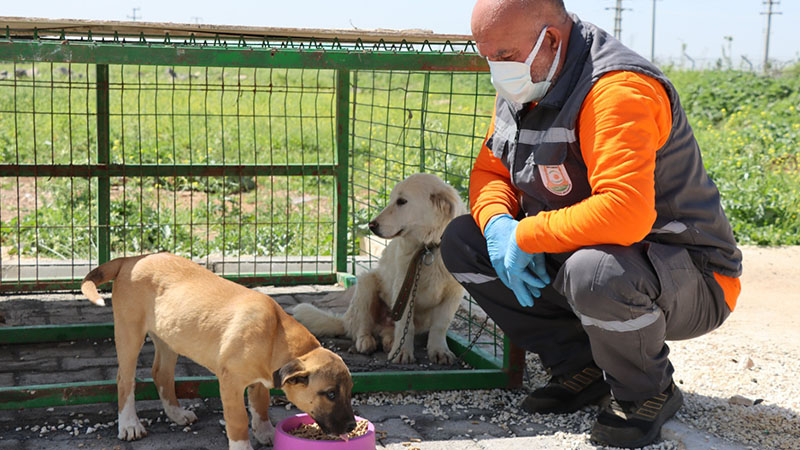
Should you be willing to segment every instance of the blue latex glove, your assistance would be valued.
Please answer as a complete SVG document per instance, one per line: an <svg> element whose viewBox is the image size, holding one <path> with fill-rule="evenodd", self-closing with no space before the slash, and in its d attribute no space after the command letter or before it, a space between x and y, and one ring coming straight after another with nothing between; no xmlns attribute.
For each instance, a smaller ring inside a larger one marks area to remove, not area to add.
<svg viewBox="0 0 800 450"><path fill-rule="evenodd" d="M487 247L492 265L501 281L513 291L519 303L523 306L534 306L533 297L537 298L541 296L540 290L550 281L545 268L543 253L533 254L525 252L518 247L516 240L516 229L519 223L510 216L505 214L493 217L486 226L484 232L487 242Z"/></svg>

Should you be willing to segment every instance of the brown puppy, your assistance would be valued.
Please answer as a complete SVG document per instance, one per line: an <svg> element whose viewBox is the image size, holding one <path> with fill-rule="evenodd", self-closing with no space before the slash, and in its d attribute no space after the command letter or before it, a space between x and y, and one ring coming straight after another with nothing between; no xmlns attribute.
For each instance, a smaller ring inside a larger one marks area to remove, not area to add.
<svg viewBox="0 0 800 450"><path fill-rule="evenodd" d="M251 449L248 431L248 418L243 396L247 388L254 434L259 442L270 445L275 431L268 418L269 388L280 387L292 403L315 419L328 434L345 434L354 429L356 424L351 404L352 379L347 367L338 355L322 347L310 332L290 316L270 297L220 277L189 260L165 252L144 256L115 259L94 269L85 277L81 290L93 303L104 305L96 286L115 279L112 290L115 342L119 367L117 376L119 440L135 440L147 435L135 412L134 395L136 363L146 334L150 335L155 347L152 375L166 413L175 422L182 425L196 421L195 414L180 407L174 390L174 370L178 354L184 355L209 369L218 377L230 450Z"/></svg>

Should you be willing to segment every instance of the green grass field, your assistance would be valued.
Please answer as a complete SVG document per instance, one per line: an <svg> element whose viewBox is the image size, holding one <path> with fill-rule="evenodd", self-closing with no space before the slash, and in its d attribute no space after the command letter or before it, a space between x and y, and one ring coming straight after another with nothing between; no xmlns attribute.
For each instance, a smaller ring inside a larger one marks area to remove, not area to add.
<svg viewBox="0 0 800 450"><path fill-rule="evenodd" d="M335 75L333 71L265 69L173 68L158 66L112 66L110 92L111 162L134 164L286 164L327 165L335 162ZM131 177L111 179L112 250L115 255L164 249L197 257L211 254L240 255L329 255L333 252L335 182L331 176L241 178ZM800 70L794 68L775 78L730 71L670 72L704 153L705 165L722 192L723 204L740 242L767 245L800 244L799 144ZM493 91L487 75L353 71L352 76L350 138L352 199L349 225L353 252L366 221L382 206L390 189L400 178L421 170L438 173L466 196L469 170L490 119ZM36 64L37 76L0 79L0 160L4 164L84 164L96 162L94 67L44 64ZM0 240L4 257L84 258L96 253L97 182L79 178L30 179L0 178ZM0 63L0 72L33 68Z"/></svg>
<svg viewBox="0 0 800 450"><path fill-rule="evenodd" d="M776 77L764 77L748 73L725 71L693 72L671 72L670 76L678 88L704 155L705 166L721 191L723 206L733 226L736 237L741 243L765 245L800 245L800 172L798 168L800 161L800 64Z"/></svg>

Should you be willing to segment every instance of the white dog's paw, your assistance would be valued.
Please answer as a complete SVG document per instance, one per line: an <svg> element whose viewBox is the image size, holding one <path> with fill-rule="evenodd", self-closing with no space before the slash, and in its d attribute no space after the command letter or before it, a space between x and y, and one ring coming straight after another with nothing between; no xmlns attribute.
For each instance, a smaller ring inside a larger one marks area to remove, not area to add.
<svg viewBox="0 0 800 450"><path fill-rule="evenodd" d="M179 425L187 425L197 421L197 417L194 412L185 409L177 406L167 404L163 406L168 417L174 422Z"/></svg>
<svg viewBox="0 0 800 450"><path fill-rule="evenodd" d="M390 362L401 364L409 364L415 362L415 357L413 353L413 349L411 350L406 348L402 348ZM393 351L390 355L394 354Z"/></svg>
<svg viewBox="0 0 800 450"><path fill-rule="evenodd" d="M377 345L376 341L374 337L370 335L364 335L356 338L355 343L355 348L358 353L367 354L373 353L376 349Z"/></svg>
<svg viewBox="0 0 800 450"><path fill-rule="evenodd" d="M141 439L147 435L147 433L143 425L139 421L137 417L135 421L130 420L120 420L118 427L118 439L128 441Z"/></svg>
<svg viewBox="0 0 800 450"><path fill-rule="evenodd" d="M383 351L390 355L390 351L393 345L394 340L392 335L384 335L382 338L382 345Z"/></svg>
<svg viewBox="0 0 800 450"><path fill-rule="evenodd" d="M275 432L274 427L269 420L263 421L258 418L254 418L252 425L253 433L258 442L265 445L272 445Z"/></svg>
<svg viewBox="0 0 800 450"><path fill-rule="evenodd" d="M431 362L437 364L445 365L449 365L455 362L457 358L449 349L444 348L428 348L428 357Z"/></svg>

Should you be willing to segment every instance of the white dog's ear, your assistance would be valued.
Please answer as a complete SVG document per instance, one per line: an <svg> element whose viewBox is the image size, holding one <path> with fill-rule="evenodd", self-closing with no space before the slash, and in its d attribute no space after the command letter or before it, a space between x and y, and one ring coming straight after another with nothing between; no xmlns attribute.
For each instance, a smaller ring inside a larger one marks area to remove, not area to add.
<svg viewBox="0 0 800 450"><path fill-rule="evenodd" d="M453 200L448 192L444 191L433 193L430 195L430 199L436 209L437 208L444 215L447 217L453 217L454 211L455 206Z"/></svg>

